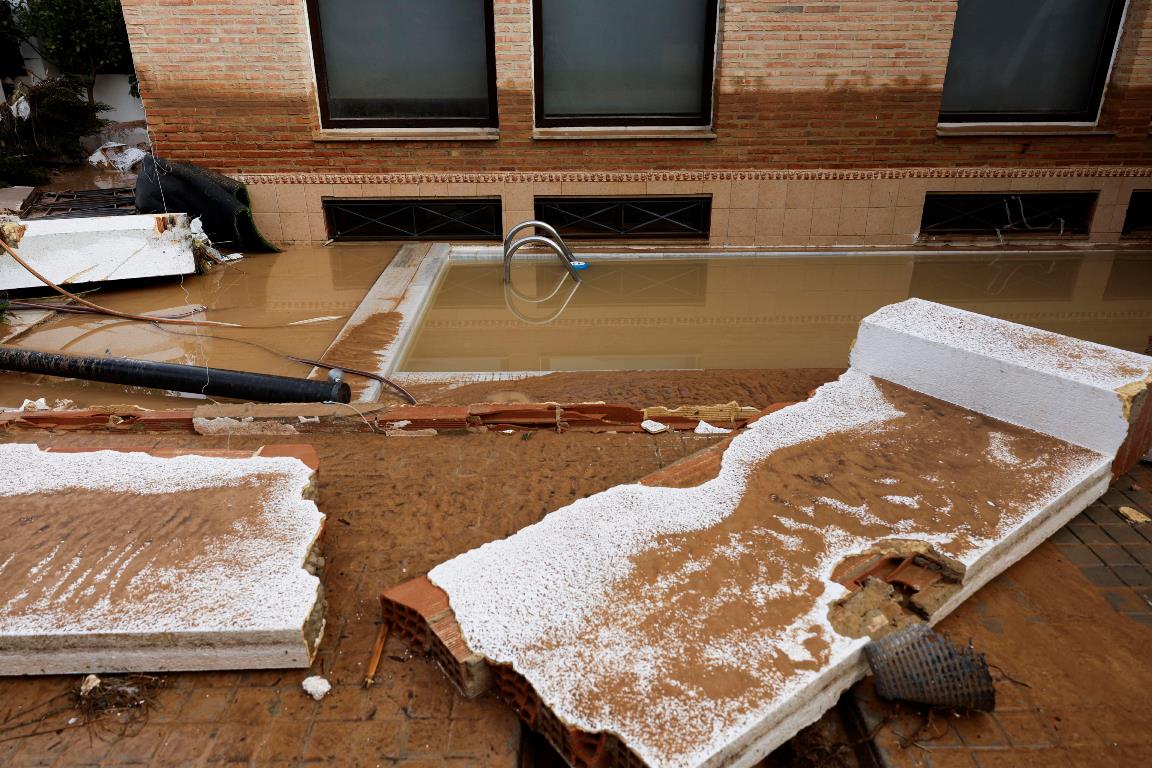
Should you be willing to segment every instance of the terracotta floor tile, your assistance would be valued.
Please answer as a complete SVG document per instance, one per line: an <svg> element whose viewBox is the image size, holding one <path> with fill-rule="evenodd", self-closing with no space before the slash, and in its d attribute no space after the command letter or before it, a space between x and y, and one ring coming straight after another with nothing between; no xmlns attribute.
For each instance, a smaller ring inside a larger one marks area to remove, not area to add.
<svg viewBox="0 0 1152 768"><path fill-rule="evenodd" d="M259 742L254 750L253 759L256 764L261 765L281 762L296 763L302 759L312 723L282 719L275 719L258 729Z"/></svg>
<svg viewBox="0 0 1152 768"><path fill-rule="evenodd" d="M403 724L401 720L381 720L368 722L352 723L332 722L315 722L304 756L304 760L335 760L337 764L343 764L347 758L356 758L369 762L373 760L388 761L401 756L401 739Z"/></svg>

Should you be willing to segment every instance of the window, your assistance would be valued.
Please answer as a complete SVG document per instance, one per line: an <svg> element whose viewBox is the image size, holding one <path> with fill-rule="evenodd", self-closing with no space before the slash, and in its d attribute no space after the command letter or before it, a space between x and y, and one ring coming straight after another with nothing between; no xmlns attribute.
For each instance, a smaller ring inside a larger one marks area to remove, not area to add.
<svg viewBox="0 0 1152 768"><path fill-rule="evenodd" d="M492 0L307 0L323 127L339 128L380 127L480 127L497 125Z"/></svg>
<svg viewBox="0 0 1152 768"><path fill-rule="evenodd" d="M1139 236L1146 237L1152 234L1152 190L1134 190L1131 195L1121 233L1125 236Z"/></svg>
<svg viewBox="0 0 1152 768"><path fill-rule="evenodd" d="M677 197L621 198L596 197L588 198L565 197L553 198L535 198L535 218L554 226L564 237L604 239L626 239L707 238L709 234L711 197Z"/></svg>
<svg viewBox="0 0 1152 768"><path fill-rule="evenodd" d="M499 198L429 199L391 199L382 200L364 199L324 199L323 204L330 237L338 241L371 240L500 240L502 236L501 202Z"/></svg>
<svg viewBox="0 0 1152 768"><path fill-rule="evenodd" d="M1126 0L959 0L944 88L940 120L944 122L1094 122L1097 118Z"/></svg>
<svg viewBox="0 0 1152 768"><path fill-rule="evenodd" d="M1023 192L1019 193L928 193L925 198L920 231L921 236L944 235L1041 236L1047 239L1062 236L1088 234L1098 192Z"/></svg>
<svg viewBox="0 0 1152 768"><path fill-rule="evenodd" d="M713 71L717 14L717 0L533 0L536 118L538 126L597 126L652 125L703 126L711 123Z"/></svg>

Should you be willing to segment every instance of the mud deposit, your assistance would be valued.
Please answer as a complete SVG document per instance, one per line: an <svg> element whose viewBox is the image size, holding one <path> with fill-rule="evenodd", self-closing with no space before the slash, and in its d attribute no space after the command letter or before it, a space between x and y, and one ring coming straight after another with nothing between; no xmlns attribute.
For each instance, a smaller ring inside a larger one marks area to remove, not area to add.
<svg viewBox="0 0 1152 768"><path fill-rule="evenodd" d="M562 372L510 381L463 384L406 384L406 388L422 401L436 404L457 405L490 402L577 402L600 401L626 403L638 407L716 404L734 401L743 406L763 407L778 402L796 402L807 398L812 390L837 378L844 370L840 368L803 369L664 371Z"/></svg>

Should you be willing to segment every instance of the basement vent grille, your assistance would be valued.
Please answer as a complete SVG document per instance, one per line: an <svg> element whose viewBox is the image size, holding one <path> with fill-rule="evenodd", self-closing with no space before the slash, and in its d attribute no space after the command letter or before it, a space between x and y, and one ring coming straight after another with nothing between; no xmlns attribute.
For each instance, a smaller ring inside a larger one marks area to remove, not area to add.
<svg viewBox="0 0 1152 768"><path fill-rule="evenodd" d="M649 197L627 198L603 197L539 197L535 199L535 218L552 225L565 237L599 239L699 239L709 237L711 196L692 197Z"/></svg>
<svg viewBox="0 0 1152 768"><path fill-rule="evenodd" d="M457 241L492 240L499 241L502 237L502 220L500 198L466 198L462 199L324 199L323 204L330 239L338 241L401 240Z"/></svg>
<svg viewBox="0 0 1152 768"><path fill-rule="evenodd" d="M1132 194L1128 205L1125 219L1122 229L1122 234L1126 236L1145 237L1152 236L1152 190L1134 190Z"/></svg>
<svg viewBox="0 0 1152 768"><path fill-rule="evenodd" d="M939 235L956 235L1014 237L1042 237L1047 239L1088 234L1098 192L1023 192L1017 193L931 193L926 194L920 230L921 236L930 238Z"/></svg>

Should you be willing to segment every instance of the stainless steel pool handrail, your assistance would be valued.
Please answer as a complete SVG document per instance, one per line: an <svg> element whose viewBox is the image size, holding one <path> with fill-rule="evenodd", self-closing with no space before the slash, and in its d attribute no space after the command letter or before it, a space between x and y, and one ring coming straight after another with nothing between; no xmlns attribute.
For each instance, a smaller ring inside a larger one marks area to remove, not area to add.
<svg viewBox="0 0 1152 768"><path fill-rule="evenodd" d="M562 247L556 242L550 238L537 235L533 235L519 239L504 251L504 260L503 282L509 285L511 281L511 259L520 248L529 245L536 245L545 246L554 251L571 276L579 284L581 279L573 264L567 257Z"/></svg>
<svg viewBox="0 0 1152 768"><path fill-rule="evenodd" d="M575 256L556 229L547 223L537 220L527 220L513 227L507 234L503 243L504 252L507 253L511 243L516 234L526 229L531 228L542 231L559 245L566 259L570 262L577 262Z"/></svg>

